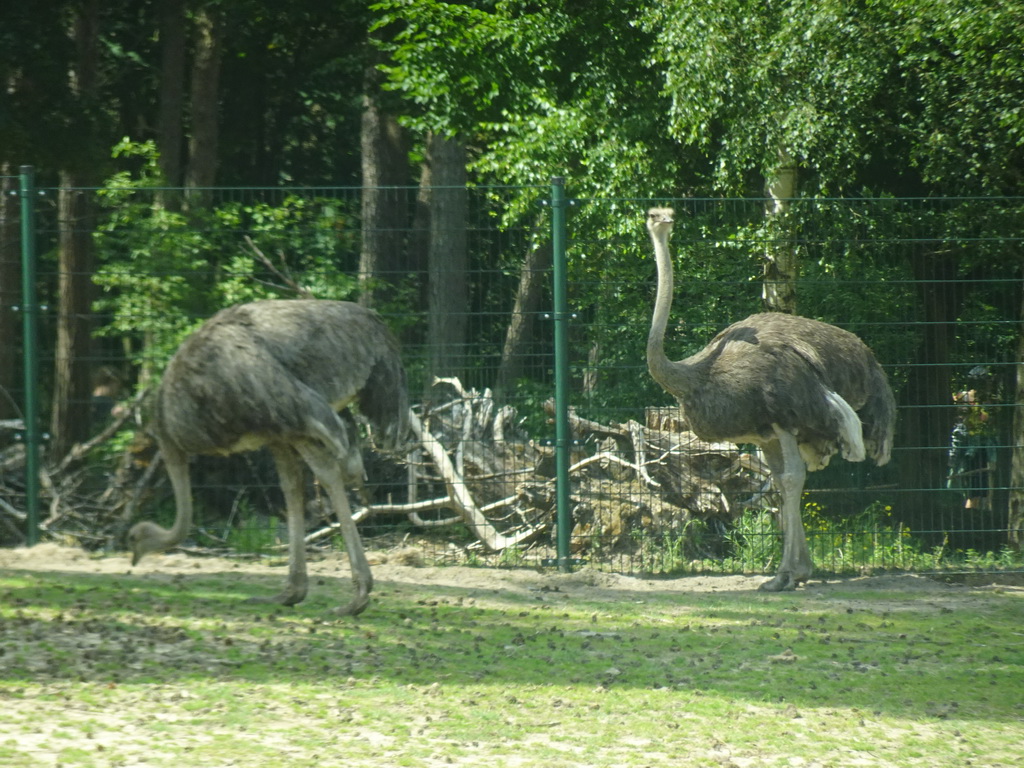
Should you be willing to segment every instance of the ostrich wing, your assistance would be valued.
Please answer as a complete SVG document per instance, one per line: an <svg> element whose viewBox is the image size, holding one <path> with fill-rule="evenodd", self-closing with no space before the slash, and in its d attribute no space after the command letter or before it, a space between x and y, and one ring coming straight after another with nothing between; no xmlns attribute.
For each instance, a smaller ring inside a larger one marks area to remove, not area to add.
<svg viewBox="0 0 1024 768"><path fill-rule="evenodd" d="M707 440L733 440L755 436L772 439L773 423L798 435L802 442L833 442L843 430L833 397L840 397L864 420L865 436L877 446L891 440L892 396L884 375L870 350L855 335L819 321L777 313L755 314L724 329L700 352L678 364L685 377L680 377L681 400L695 432ZM878 461L880 451L868 451Z"/></svg>
<svg viewBox="0 0 1024 768"><path fill-rule="evenodd" d="M223 453L250 448L281 437L325 430L344 441L347 433L335 414L359 397L371 420L393 436L403 436L407 409L404 374L394 338L375 313L350 303L312 300L268 300L229 308L218 313L186 340L168 366L158 394L156 421L159 432L187 453Z"/></svg>

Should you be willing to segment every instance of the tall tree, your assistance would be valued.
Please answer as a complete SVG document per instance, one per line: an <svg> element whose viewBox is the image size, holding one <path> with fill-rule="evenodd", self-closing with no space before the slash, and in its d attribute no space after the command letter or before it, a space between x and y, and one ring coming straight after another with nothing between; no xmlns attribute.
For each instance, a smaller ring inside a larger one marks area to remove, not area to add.
<svg viewBox="0 0 1024 768"><path fill-rule="evenodd" d="M766 310L797 314L797 298L796 285L800 271L800 255L796 242L791 236L791 220L787 217L792 201L797 195L798 166L795 159L784 149L779 148L778 165L770 177L766 185L765 213L767 218L764 271L762 297Z"/></svg>
<svg viewBox="0 0 1024 768"><path fill-rule="evenodd" d="M198 8L194 15L193 38L194 51L191 72L190 111L191 121L188 148L189 152L185 173L185 186L193 191L211 187L217 178L218 155L220 79L223 29L218 8L211 3ZM205 195L201 194L192 199L203 200Z"/></svg>
<svg viewBox="0 0 1024 768"><path fill-rule="evenodd" d="M431 185L429 203L430 218L428 256L428 284L429 288L427 344L430 356L427 389L434 376L463 376L466 360L466 337L469 311L467 221L467 156L465 144L459 138L433 134L428 139L428 161L431 167Z"/></svg>
<svg viewBox="0 0 1024 768"><path fill-rule="evenodd" d="M187 58L187 33L184 0L158 0L158 24L160 44L159 104L156 129L159 152L160 169L166 185L174 187L182 183L182 157L184 137L183 115L185 103L185 85Z"/></svg>
<svg viewBox="0 0 1024 768"><path fill-rule="evenodd" d="M21 304L20 277L20 227L19 198L13 193L18 189L17 181L9 164L0 162L0 339L6 340L0 347L0 419L12 419L20 412L14 395L22 389L15 363L17 357L18 315L13 309Z"/></svg>
<svg viewBox="0 0 1024 768"><path fill-rule="evenodd" d="M1024 281L1022 281L1019 336L1013 377L1015 393L1012 402L1016 404L1011 427L1011 470L1009 476L1009 520L1010 544L1019 552L1024 551L1024 404L1024 348Z"/></svg>
<svg viewBox="0 0 1024 768"><path fill-rule="evenodd" d="M1009 60L1020 61L1023 18L1015 4L989 0L968 12L961 4L914 0L855 6L835 0L791 0L775 4L738 0L711 4L680 0L660 4L644 21L658 36L655 56L664 66L665 92L671 97L670 131L713 155L718 189L743 194L757 176L771 176L779 146L787 149L799 167L806 194L922 195L1011 193L1019 182L1024 152L1024 117L1019 108L1024 92L1021 79L1010 75ZM902 486L918 491L905 496L900 510L917 528L928 524L945 495L920 493L945 488L945 453L952 423L934 415L947 412L952 386L951 350L965 293L962 284L966 260L944 249L940 239L953 226L932 218L936 243L906 250L906 270L918 280L922 342L900 398L905 405L899 437Z"/></svg>
<svg viewBox="0 0 1024 768"><path fill-rule="evenodd" d="M529 340L533 331L535 318L538 313L551 270L551 248L547 237L541 237L535 230L529 241L526 254L520 267L520 279L504 340L501 359L495 381L495 399L502 400L512 391L516 380L526 375L526 358Z"/></svg>
<svg viewBox="0 0 1024 768"><path fill-rule="evenodd" d="M515 0L497 3L408 2L387 0L377 5L382 11L382 24L393 24L398 31L386 45L393 59L386 68L391 86L400 89L418 109L403 120L421 130L464 136L475 150L469 167L475 182L514 185L503 225L533 227L539 223L537 198L546 196L553 175L569 175L575 197L656 196L689 183L687 174L705 165L660 130L667 107L648 64L651 35L635 23L636 12L622 3L555 0L541 4ZM519 292L510 297L508 329L496 385L506 390L515 379L533 310L543 296L541 259L552 255L545 236L539 234L520 270ZM574 228L581 239L630 237L633 233L628 217L607 217L607 209L586 203L574 212ZM600 304L598 297L611 282L587 283L579 306ZM606 268L603 251L585 265L598 271ZM630 262L627 273L635 275L635 262Z"/></svg>
<svg viewBox="0 0 1024 768"><path fill-rule="evenodd" d="M359 272L361 282L360 303L371 307L395 297L394 289L401 276L411 265L408 255L407 229L413 210L406 193L397 188L410 183L410 168L408 158L408 136L399 124L395 98L382 88L386 78L380 67L386 56L375 48L369 51L365 71L362 118L360 130L362 173L361 229L362 235Z"/></svg>
<svg viewBox="0 0 1024 768"><path fill-rule="evenodd" d="M95 222L92 196L88 189L98 184L99 169L95 163L97 136L93 133L99 118L100 0L88 0L75 9L69 32L75 46L76 55L69 76L71 92L81 111L86 144L81 145L81 156L65 158L60 174L58 197L58 308L49 450L54 457L63 456L74 443L85 440L90 432L91 364L91 325L94 261L92 234Z"/></svg>

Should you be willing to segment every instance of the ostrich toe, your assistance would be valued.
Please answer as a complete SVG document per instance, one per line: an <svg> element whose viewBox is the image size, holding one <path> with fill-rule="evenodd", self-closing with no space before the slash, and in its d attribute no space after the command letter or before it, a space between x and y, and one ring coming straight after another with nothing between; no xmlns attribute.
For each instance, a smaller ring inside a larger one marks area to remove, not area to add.
<svg viewBox="0 0 1024 768"><path fill-rule="evenodd" d="M771 592L794 591L799 584L807 581L807 577L799 577L788 571L780 571L775 577L759 586L759 591Z"/></svg>
<svg viewBox="0 0 1024 768"><path fill-rule="evenodd" d="M288 606L295 605L303 601L306 595L306 587L294 588L290 585L276 595L267 597L251 597L246 601L251 603L278 604Z"/></svg>
<svg viewBox="0 0 1024 768"><path fill-rule="evenodd" d="M368 595L358 595L351 600L348 605L340 607L334 610L334 613L339 616L354 616L358 615L364 611L370 603L370 599Z"/></svg>

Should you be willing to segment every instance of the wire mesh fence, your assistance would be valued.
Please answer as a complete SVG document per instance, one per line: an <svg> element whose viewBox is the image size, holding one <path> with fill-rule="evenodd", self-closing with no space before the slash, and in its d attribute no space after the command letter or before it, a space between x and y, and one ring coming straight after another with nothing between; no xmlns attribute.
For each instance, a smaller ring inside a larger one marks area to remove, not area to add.
<svg viewBox="0 0 1024 768"><path fill-rule="evenodd" d="M874 350L897 394L898 424L893 460L882 468L839 460L809 476L802 503L807 532L818 569L839 574L872 569L1018 568L1024 468L1021 341L1024 286L1020 253L1024 199L851 199L790 201L782 214L766 215L765 200L569 200L566 253L552 248L550 194L547 188L387 189L322 188L176 190L114 187L84 190L43 189L36 202L39 380L25 385L18 285L21 220L7 196L0 223L0 312L10 362L0 381L0 542L24 542L25 482L22 403L33 386L44 411L42 535L109 550L122 549L125 530L138 519L173 520L173 498L147 427L149 399L170 356L186 335L221 307L271 297L310 297L361 302L377 309L400 339L412 404L428 435L400 455L375 451L367 435L365 489L351 498L367 548L434 561L510 565L552 562L561 524L574 561L626 572L768 572L777 567L781 544L774 515L779 505L764 459L753 446L702 442L688 430L685 417L649 375L644 357L657 278L642 215L652 203L672 205L678 216L672 243L676 282L666 346L674 360L694 353L727 324L764 309L767 296L786 295L787 309L852 330ZM261 451L192 460L197 523L188 544L256 554L284 552L283 501L269 454ZM553 262L564 257L568 284L568 370L556 371L553 342ZM339 534L321 488L309 479L306 536L311 547L335 546ZM567 377L572 442L556 447L552 397L558 376ZM556 450L569 451L568 523L557 515ZM773 269L785 253L790 273Z"/></svg>

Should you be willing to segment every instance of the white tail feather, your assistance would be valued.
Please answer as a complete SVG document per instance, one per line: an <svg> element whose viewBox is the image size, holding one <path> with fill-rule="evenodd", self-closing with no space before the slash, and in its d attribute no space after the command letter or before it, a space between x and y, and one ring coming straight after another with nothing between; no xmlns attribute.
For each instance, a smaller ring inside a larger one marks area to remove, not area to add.
<svg viewBox="0 0 1024 768"><path fill-rule="evenodd" d="M840 430L839 441L842 454L845 459L852 462L864 461L866 454L860 418L850 405L839 395L832 391L826 391L826 398L829 404L837 415Z"/></svg>

